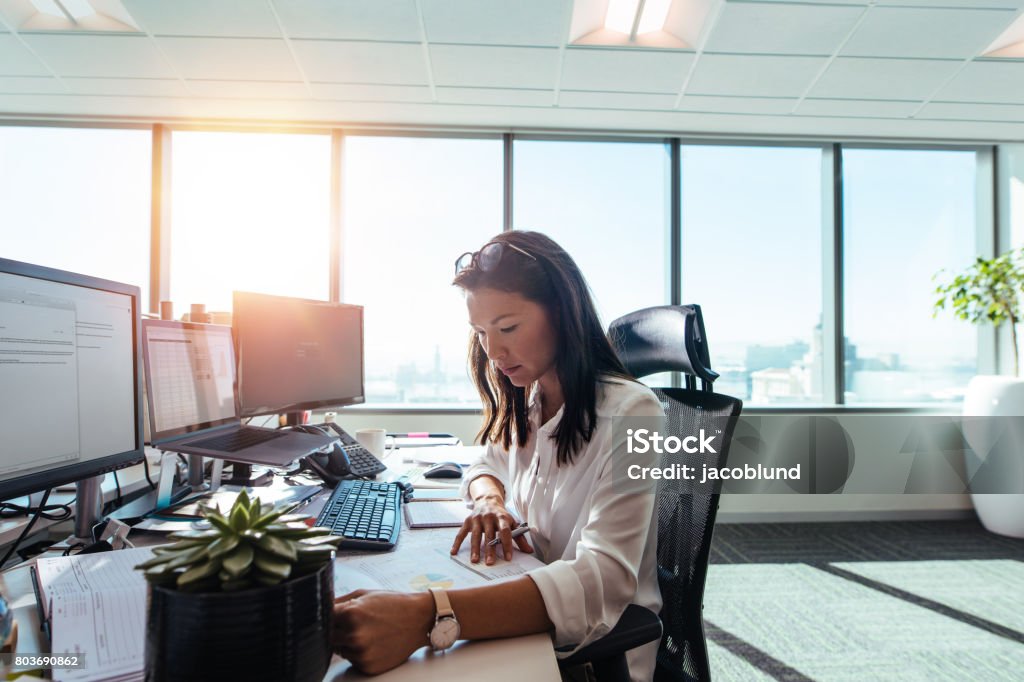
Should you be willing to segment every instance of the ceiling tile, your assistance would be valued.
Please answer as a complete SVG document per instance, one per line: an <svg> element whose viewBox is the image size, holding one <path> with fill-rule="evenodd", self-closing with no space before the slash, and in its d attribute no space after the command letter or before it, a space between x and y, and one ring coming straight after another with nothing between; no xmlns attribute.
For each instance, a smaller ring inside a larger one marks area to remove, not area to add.
<svg viewBox="0 0 1024 682"><path fill-rule="evenodd" d="M801 102L794 113L800 115L895 118L906 118L915 112L920 105L921 101L862 100L836 99L812 99L808 98Z"/></svg>
<svg viewBox="0 0 1024 682"><path fill-rule="evenodd" d="M879 99L925 99L947 78L961 66L960 62L954 61L852 58L840 57L833 62L815 85L808 95L817 98Z"/></svg>
<svg viewBox="0 0 1024 682"><path fill-rule="evenodd" d="M553 107L554 99L554 90L528 89L473 88L455 87L436 87L438 102L448 104L484 105L495 106Z"/></svg>
<svg viewBox="0 0 1024 682"><path fill-rule="evenodd" d="M694 58L694 54L690 52L571 48L564 51L561 84L561 89L576 90L663 93L678 93Z"/></svg>
<svg viewBox="0 0 1024 682"><path fill-rule="evenodd" d="M797 97L801 95L827 60L821 57L776 56L758 56L705 54L700 57L685 94L775 97Z"/></svg>
<svg viewBox="0 0 1024 682"><path fill-rule="evenodd" d="M25 76L50 76L49 72L41 62L12 35L0 35L0 75Z"/></svg>
<svg viewBox="0 0 1024 682"><path fill-rule="evenodd" d="M60 94L69 92L59 79L51 77L44 78L38 77L12 77L0 76L0 93L15 94Z"/></svg>
<svg viewBox="0 0 1024 682"><path fill-rule="evenodd" d="M451 43L530 46L561 46L567 39L567 8L570 0L517 0L513 3L506 0L421 0L420 3L428 42Z"/></svg>
<svg viewBox="0 0 1024 682"><path fill-rule="evenodd" d="M624 109L661 110L672 110L675 105L676 95L668 94L646 94L614 92L571 91L561 90L559 96L559 107Z"/></svg>
<svg viewBox="0 0 1024 682"><path fill-rule="evenodd" d="M891 7L876 7L869 12L856 32L844 46L842 52L843 56L946 58L964 59L977 55L1003 31L1013 18L1015 13L1007 10L979 10Z"/></svg>
<svg viewBox="0 0 1024 682"><path fill-rule="evenodd" d="M449 45L430 45L431 62L436 85L509 88L545 89L554 88L558 67L559 50L549 48L484 47Z"/></svg>
<svg viewBox="0 0 1024 682"><path fill-rule="evenodd" d="M272 0L287 36L294 38L341 39L420 42L422 38L415 0Z"/></svg>
<svg viewBox="0 0 1024 682"><path fill-rule="evenodd" d="M113 77L130 78L172 78L176 76L167 61L163 59L150 39L144 36L132 35L34 34L23 34L24 40L61 76Z"/></svg>
<svg viewBox="0 0 1024 682"><path fill-rule="evenodd" d="M428 85L428 76L422 46L417 44L306 40L294 40L292 45L309 81L348 83L373 83L403 85Z"/></svg>
<svg viewBox="0 0 1024 682"><path fill-rule="evenodd" d="M736 97L697 96L688 95L683 97L678 109L682 111L775 115L788 115L798 100L794 98Z"/></svg>
<svg viewBox="0 0 1024 682"><path fill-rule="evenodd" d="M176 37L162 37L155 40L182 77L188 79L248 80L261 81L301 81L302 77L284 40L274 39L198 38Z"/></svg>
<svg viewBox="0 0 1024 682"><path fill-rule="evenodd" d="M1024 61L983 60L969 63L932 98L938 101L957 101L1024 104Z"/></svg>
<svg viewBox="0 0 1024 682"><path fill-rule="evenodd" d="M1024 121L1024 105L1005 105L932 102L924 107L915 118L924 119L984 120L1018 122Z"/></svg>
<svg viewBox="0 0 1024 682"><path fill-rule="evenodd" d="M268 3L248 0L145 0L121 0L126 8L142 29L156 35L200 36L217 37L280 37L280 29Z"/></svg>
<svg viewBox="0 0 1024 682"><path fill-rule="evenodd" d="M187 97L189 94L180 80L176 79L99 78L79 78L65 78L64 81L72 92L82 95L146 96L153 97Z"/></svg>
<svg viewBox="0 0 1024 682"><path fill-rule="evenodd" d="M810 55L832 55L864 11L862 7L834 5L813 5L770 3L729 3L725 5L704 48L712 52L797 54Z"/></svg>
<svg viewBox="0 0 1024 682"><path fill-rule="evenodd" d="M429 86L406 86L359 84L310 83L315 99L332 100L414 102L432 102Z"/></svg>
<svg viewBox="0 0 1024 682"><path fill-rule="evenodd" d="M304 83L294 82L229 81L219 80L188 80L187 85L189 90L195 95L200 97L221 98L280 99L310 99L310 94Z"/></svg>

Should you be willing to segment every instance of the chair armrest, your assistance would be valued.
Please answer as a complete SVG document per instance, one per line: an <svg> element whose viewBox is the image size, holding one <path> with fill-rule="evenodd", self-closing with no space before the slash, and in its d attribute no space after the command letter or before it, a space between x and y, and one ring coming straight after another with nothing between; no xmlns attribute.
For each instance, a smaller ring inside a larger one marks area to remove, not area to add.
<svg viewBox="0 0 1024 682"><path fill-rule="evenodd" d="M622 654L637 647L660 639L662 632L662 624L657 615L648 609L631 603L625 610L614 628L598 640L576 651L573 655L559 661L559 665L576 665L591 661L598 661ZM571 650L572 647L564 647L560 649Z"/></svg>

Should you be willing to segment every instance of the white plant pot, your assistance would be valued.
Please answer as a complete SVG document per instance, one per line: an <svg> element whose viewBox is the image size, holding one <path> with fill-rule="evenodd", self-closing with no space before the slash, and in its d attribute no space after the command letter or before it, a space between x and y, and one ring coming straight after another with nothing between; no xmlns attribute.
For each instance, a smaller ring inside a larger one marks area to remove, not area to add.
<svg viewBox="0 0 1024 682"><path fill-rule="evenodd" d="M1024 379L1002 376L976 376L968 383L963 410L964 416L1024 416ZM988 531L1016 538L1024 538L1024 494L984 494L971 491L971 499L981 523ZM990 450L995 429L989 428L972 429L968 421L964 429L965 437L975 452L982 456ZM1000 470L1005 469L1005 475L1017 478L1024 467L1024 447L1011 453L1000 453L1006 460L999 463Z"/></svg>

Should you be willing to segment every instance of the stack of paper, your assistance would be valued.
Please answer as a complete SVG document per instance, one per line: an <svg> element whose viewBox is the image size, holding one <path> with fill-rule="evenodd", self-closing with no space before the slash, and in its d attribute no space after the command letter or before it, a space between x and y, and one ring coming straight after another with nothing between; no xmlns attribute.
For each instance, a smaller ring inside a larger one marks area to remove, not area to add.
<svg viewBox="0 0 1024 682"><path fill-rule="evenodd" d="M147 588L143 573L133 567L153 557L152 549L140 548L67 557L39 559L35 568L42 611L51 631L51 652L56 655L80 656L85 667L74 669L53 671L53 679L71 682L96 681L124 682L143 679Z"/></svg>

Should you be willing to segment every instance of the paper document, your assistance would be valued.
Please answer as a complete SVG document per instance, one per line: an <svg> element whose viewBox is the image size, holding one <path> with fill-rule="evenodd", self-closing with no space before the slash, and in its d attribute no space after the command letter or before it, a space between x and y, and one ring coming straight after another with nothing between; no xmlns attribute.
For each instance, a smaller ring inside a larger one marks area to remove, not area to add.
<svg viewBox="0 0 1024 682"><path fill-rule="evenodd" d="M402 452L403 459L427 465L431 465L443 462L453 462L464 465L468 465L477 461L486 451L485 446L434 446L432 447L422 447Z"/></svg>
<svg viewBox="0 0 1024 682"><path fill-rule="evenodd" d="M460 527L470 511L463 500L455 501L440 501L412 503L404 505L404 511L409 528L427 528Z"/></svg>
<svg viewBox="0 0 1024 682"><path fill-rule="evenodd" d="M470 562L468 549L465 545L456 557L451 556L447 548L433 546L419 551L407 551L388 554L341 556L334 562L335 596L341 596L358 589L379 589L406 592L424 591L431 587L450 589L478 586L518 577L544 564L531 555L516 551L510 561L499 558L493 566L488 567L482 563L474 565Z"/></svg>
<svg viewBox="0 0 1024 682"><path fill-rule="evenodd" d="M51 628L51 651L57 654L83 654L85 668L72 670L54 670L54 679L74 681L117 679L142 679L144 663L144 646L147 586L143 574L133 567L153 557L153 551L149 547L76 556L39 559L36 567L43 609Z"/></svg>

